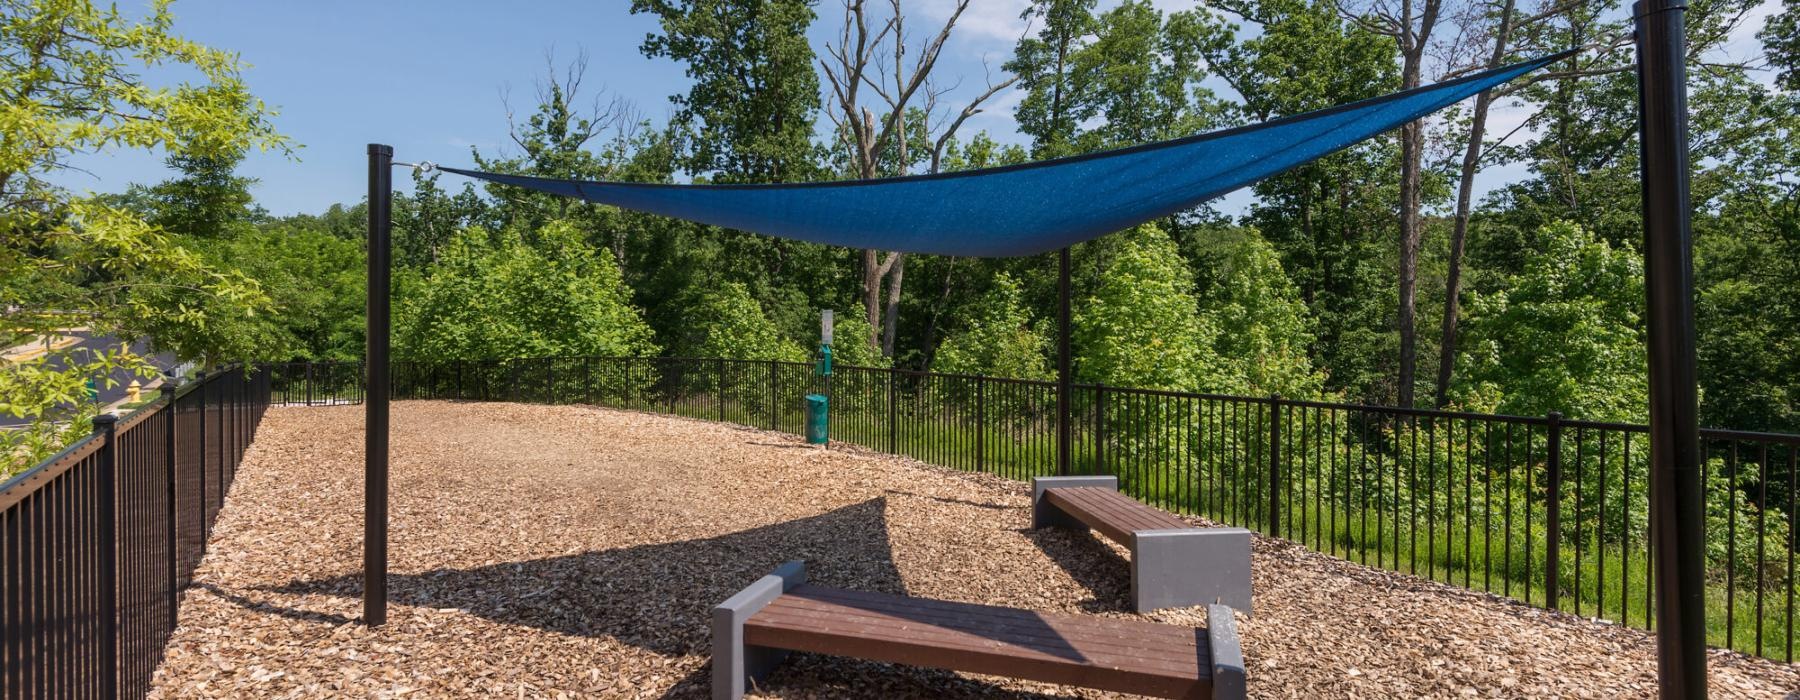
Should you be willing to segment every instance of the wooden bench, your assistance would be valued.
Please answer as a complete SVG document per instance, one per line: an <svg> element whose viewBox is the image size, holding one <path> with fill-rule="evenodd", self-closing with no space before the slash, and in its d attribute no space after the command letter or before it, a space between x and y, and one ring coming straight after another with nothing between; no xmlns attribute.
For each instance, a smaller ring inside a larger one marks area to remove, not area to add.
<svg viewBox="0 0 1800 700"><path fill-rule="evenodd" d="M793 650L1007 677L1167 698L1245 698L1245 679L1241 648L1231 610L1223 605L1209 608L1208 628L1200 630L1137 620L1058 614L830 588L806 584L804 563L792 560L721 604L712 611L713 697L717 700L738 700L750 684L759 682Z"/></svg>
<svg viewBox="0 0 1800 700"><path fill-rule="evenodd" d="M1067 477L1038 477L1033 480L1033 528L1056 526L1094 530L1130 549L1131 594L1134 610L1144 612L1164 608L1221 603L1250 614L1251 608L1250 535L1242 528L1197 528L1166 512L1143 504L1119 492L1115 476L1071 476Z"/></svg>

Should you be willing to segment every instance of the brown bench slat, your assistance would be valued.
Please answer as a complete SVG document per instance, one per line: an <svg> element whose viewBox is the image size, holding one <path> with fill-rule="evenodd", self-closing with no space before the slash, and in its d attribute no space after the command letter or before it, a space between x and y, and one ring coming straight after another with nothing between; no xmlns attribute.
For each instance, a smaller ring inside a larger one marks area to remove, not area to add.
<svg viewBox="0 0 1800 700"><path fill-rule="evenodd" d="M1043 613L990 606L902 597L801 585L774 600L743 623L745 644L1011 677L1170 698L1207 697L1211 690L1210 652L1204 631L1139 621Z"/></svg>
<svg viewBox="0 0 1800 700"><path fill-rule="evenodd" d="M1138 502L1115 490L1101 489L1094 489L1080 495L1097 507L1111 513L1137 530L1156 529L1185 528L1190 526L1166 512Z"/></svg>
<svg viewBox="0 0 1800 700"><path fill-rule="evenodd" d="M1095 487L1052 488L1045 494L1054 501L1060 500L1078 509L1086 510L1115 521L1126 530L1141 530L1187 528L1191 526L1169 514L1136 501L1115 490Z"/></svg>
<svg viewBox="0 0 1800 700"><path fill-rule="evenodd" d="M1065 487L1046 489L1043 497L1052 505L1087 524L1109 538L1130 546L1133 532L1152 530L1189 528L1193 527L1172 515L1134 500L1115 490L1101 487Z"/></svg>
<svg viewBox="0 0 1800 700"><path fill-rule="evenodd" d="M935 601L944 605L925 607L911 604L910 600L883 595L814 587L803 596L790 596L772 611L767 621L780 620L797 624L831 618L849 620L861 625L894 627L901 635L920 625L951 626L985 625L984 629L1017 645L1043 650L1053 654L1075 645L1097 657L1115 653L1152 664L1165 663L1175 667L1193 667L1197 650L1192 629L1144 623L1133 625L1092 625L1071 629L1051 629L1038 614L1029 614L1023 623L1017 611L978 605Z"/></svg>

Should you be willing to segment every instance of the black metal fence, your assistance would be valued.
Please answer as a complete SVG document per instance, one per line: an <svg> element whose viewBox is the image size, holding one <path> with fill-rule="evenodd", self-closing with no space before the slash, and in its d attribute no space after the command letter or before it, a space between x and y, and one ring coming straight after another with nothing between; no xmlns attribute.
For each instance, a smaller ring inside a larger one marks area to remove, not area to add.
<svg viewBox="0 0 1800 700"><path fill-rule="evenodd" d="M1349 560L1517 599L1531 604L1644 628L1654 625L1646 427L1541 416L1510 416L1093 386L1073 388L1071 471L1115 474L1128 494L1168 510L1253 528ZM481 400L592 404L719 420L793 433L804 432L803 394L829 395L831 436L840 441L950 467L1020 479L1056 473L1056 385L1049 382L840 366L830 378L815 376L811 364L740 360L652 358L560 358L394 364L394 398ZM1796 572L1796 462L1800 436L1705 429L1709 639L1713 644L1792 661L1794 657ZM295 404L355 403L361 397L355 365L292 365L273 368L275 400Z"/></svg>
<svg viewBox="0 0 1800 700"><path fill-rule="evenodd" d="M166 641L175 626L180 592L203 554L207 535L270 398L269 371L227 370L195 381L124 417L97 419L95 433L0 486L0 698L140 697L146 694Z"/></svg>

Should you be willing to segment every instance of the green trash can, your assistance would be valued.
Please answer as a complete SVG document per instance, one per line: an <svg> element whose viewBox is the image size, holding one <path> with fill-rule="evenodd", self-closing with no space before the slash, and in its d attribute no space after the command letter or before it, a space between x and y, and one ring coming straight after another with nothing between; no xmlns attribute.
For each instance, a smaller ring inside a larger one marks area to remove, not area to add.
<svg viewBox="0 0 1800 700"><path fill-rule="evenodd" d="M809 444L826 444L828 440L828 397L821 394L809 394L805 396L807 410L806 415L806 439Z"/></svg>

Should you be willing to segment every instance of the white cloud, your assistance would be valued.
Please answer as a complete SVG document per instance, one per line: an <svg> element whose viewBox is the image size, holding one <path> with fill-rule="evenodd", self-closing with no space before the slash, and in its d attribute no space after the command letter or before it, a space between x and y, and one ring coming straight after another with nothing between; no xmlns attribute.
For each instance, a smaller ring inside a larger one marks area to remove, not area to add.
<svg viewBox="0 0 1800 700"><path fill-rule="evenodd" d="M953 42L962 42L965 48L976 49L975 53L1000 47L1009 51L1027 26L1021 15L1029 5L1027 0L973 0L959 19ZM921 0L914 4L922 18L930 20L932 24L939 24L949 16L956 4L956 0Z"/></svg>

